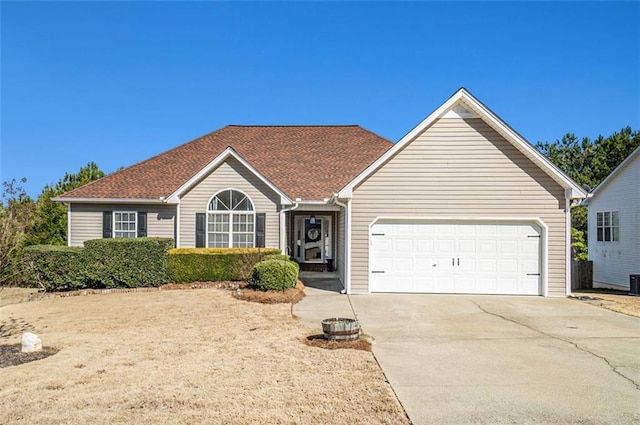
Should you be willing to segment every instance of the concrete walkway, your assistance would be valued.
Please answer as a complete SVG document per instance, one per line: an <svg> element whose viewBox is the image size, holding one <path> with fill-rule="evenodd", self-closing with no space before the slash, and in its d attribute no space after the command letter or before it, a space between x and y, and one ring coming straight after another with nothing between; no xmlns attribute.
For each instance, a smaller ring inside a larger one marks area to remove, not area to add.
<svg viewBox="0 0 640 425"><path fill-rule="evenodd" d="M343 288L338 278L337 274L325 272L300 272L300 279L305 285L305 292L307 296L300 302L294 305L293 312L303 324L322 333L322 328L321 321L328 318L336 317L355 318L355 314L353 310L348 296L340 293Z"/></svg>
<svg viewBox="0 0 640 425"><path fill-rule="evenodd" d="M348 296L322 289L319 282L310 282L307 297L294 307L294 313L308 326L321 330L320 320L335 316L357 317L366 333L374 337L373 352L402 404L414 424L514 424L533 424L640 423L640 319L616 313L569 299L526 297L373 294L369 295Z"/></svg>

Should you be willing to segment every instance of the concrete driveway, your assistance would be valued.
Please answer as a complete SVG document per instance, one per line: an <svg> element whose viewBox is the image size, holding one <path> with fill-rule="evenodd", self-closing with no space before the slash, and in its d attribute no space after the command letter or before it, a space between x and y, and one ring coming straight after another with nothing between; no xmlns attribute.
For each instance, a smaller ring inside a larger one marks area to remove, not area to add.
<svg viewBox="0 0 640 425"><path fill-rule="evenodd" d="M373 351L397 396L414 424L467 424L471 423L508 424L537 423L621 424L640 423L640 319L623 315L571 300L528 297L415 295L374 295L349 296L314 290L293 310L305 323L319 327L318 317L348 314L350 307L360 321L364 332L374 338Z"/></svg>

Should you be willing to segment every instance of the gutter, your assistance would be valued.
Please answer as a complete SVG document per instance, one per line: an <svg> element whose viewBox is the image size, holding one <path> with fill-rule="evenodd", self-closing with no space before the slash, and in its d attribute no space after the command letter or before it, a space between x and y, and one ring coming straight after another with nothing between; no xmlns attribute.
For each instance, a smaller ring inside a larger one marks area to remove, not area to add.
<svg viewBox="0 0 640 425"><path fill-rule="evenodd" d="M154 199L142 198L138 199L128 198L72 198L56 197L51 199L56 202L67 203L79 203L102 204L114 203L125 204L176 204L180 202L170 202L163 198Z"/></svg>

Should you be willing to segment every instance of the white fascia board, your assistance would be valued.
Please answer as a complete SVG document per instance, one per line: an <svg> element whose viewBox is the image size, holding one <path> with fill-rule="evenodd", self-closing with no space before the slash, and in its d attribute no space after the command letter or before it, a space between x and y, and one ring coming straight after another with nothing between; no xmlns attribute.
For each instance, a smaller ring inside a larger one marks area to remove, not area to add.
<svg viewBox="0 0 640 425"><path fill-rule="evenodd" d="M585 199L588 193L559 169L533 146L478 100L462 88L464 101L477 111L485 121L503 136L551 177L565 188L571 190L564 193L569 199Z"/></svg>
<svg viewBox="0 0 640 425"><path fill-rule="evenodd" d="M219 155L197 173L167 198L169 202L179 202L181 196L189 189L208 174L224 162L227 158L232 157L237 160L271 189L281 197L281 204L293 204L294 202L283 192L279 189L249 163L236 152L233 148L229 146Z"/></svg>
<svg viewBox="0 0 640 425"><path fill-rule="evenodd" d="M525 140L465 89L461 88L444 103L408 133L384 154L346 185L338 194L340 198L351 198L353 189L408 144L421 134L437 120L447 113L459 102L477 112L481 118L502 135L563 187L572 189L569 193L570 199L582 199L587 196L586 192L561 171Z"/></svg>
<svg viewBox="0 0 640 425"><path fill-rule="evenodd" d="M412 141L441 116L449 110L460 98L461 89L457 92L443 104L410 131L381 156L343 188L338 193L338 197L343 198L352 198L353 189L382 165L388 161L393 156L406 145Z"/></svg>
<svg viewBox="0 0 640 425"><path fill-rule="evenodd" d="M71 198L57 197L51 199L56 202L69 203L79 203L102 204L112 203L127 204L171 204L175 202L172 202L160 199L151 199L119 198Z"/></svg>
<svg viewBox="0 0 640 425"><path fill-rule="evenodd" d="M595 196L611 181L630 163L640 154L640 145L622 162L597 186L592 190L588 197L585 201L585 204L588 204L589 199Z"/></svg>

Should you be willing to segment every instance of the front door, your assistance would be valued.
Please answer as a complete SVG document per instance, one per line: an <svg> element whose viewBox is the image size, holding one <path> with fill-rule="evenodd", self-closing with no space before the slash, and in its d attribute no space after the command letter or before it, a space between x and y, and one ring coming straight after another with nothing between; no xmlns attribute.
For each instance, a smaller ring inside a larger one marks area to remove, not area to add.
<svg viewBox="0 0 640 425"><path fill-rule="evenodd" d="M318 217L312 216L310 217L298 217L296 220L295 239L295 258L302 263L324 263L330 256L330 218L325 216Z"/></svg>

